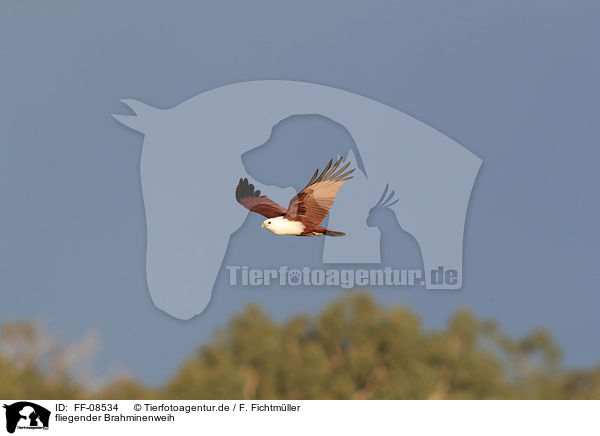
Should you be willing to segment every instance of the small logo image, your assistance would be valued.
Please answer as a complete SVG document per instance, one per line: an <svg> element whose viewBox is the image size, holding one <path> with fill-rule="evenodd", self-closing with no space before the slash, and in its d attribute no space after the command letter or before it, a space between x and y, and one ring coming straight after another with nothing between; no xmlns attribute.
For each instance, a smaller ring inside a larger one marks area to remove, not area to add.
<svg viewBox="0 0 600 436"><path fill-rule="evenodd" d="M14 433L16 429L48 429L51 412L45 408L34 403L25 401L21 401L8 405L2 405L6 410L6 430L10 433Z"/></svg>

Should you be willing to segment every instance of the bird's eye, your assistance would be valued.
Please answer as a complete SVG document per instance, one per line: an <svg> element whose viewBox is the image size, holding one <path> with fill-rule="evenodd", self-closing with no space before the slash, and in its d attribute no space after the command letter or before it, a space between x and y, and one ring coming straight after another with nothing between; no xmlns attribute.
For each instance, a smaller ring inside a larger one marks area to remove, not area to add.
<svg viewBox="0 0 600 436"><path fill-rule="evenodd" d="M271 224L270 220L269 222L268 220L268 224Z"/></svg>

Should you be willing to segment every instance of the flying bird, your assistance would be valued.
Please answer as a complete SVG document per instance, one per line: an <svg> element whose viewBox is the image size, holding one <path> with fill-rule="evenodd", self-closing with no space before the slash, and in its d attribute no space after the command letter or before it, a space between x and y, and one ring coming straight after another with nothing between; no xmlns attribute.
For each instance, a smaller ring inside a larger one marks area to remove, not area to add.
<svg viewBox="0 0 600 436"><path fill-rule="evenodd" d="M342 161L341 157L334 165L331 159L319 176L319 170L317 169L306 187L290 200L288 208L286 209L262 194L260 190L255 190L253 185L249 183L247 178L240 179L236 191L236 198L238 202L251 211L261 214L267 218L261 226L278 235L313 236L345 236L343 232L331 230L320 226L329 211L340 188L346 181L352 178L351 174L355 169L346 171L350 162L338 170Z"/></svg>

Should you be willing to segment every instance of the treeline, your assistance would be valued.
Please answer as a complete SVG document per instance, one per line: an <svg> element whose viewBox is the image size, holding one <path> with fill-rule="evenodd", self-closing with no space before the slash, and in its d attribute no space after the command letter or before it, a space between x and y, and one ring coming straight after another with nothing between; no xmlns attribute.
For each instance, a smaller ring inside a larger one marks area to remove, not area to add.
<svg viewBox="0 0 600 436"><path fill-rule="evenodd" d="M85 356L93 341L89 339L68 348L49 342L32 324L4 324L0 330L0 398L11 399L349 399L600 399L600 365L592 369L568 370L561 367L561 352L549 334L542 330L534 331L522 338L514 339L503 333L494 322L480 320L467 310L456 312L444 331L425 331L416 315L402 307L385 308L378 306L367 293L351 293L329 306L317 317L298 316L282 324L274 322L255 306L250 306L231 320L227 328L217 332L211 342L201 347L183 363L179 371L160 388L151 388L131 378L118 379L100 388L92 389L82 380L81 371L85 371Z"/></svg>

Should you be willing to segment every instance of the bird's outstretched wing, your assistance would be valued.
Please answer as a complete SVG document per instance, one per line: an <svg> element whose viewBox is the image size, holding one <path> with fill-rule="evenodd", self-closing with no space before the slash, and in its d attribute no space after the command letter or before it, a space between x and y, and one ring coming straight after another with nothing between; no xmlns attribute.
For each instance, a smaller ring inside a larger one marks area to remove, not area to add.
<svg viewBox="0 0 600 436"><path fill-rule="evenodd" d="M286 217L294 220L304 219L316 225L320 225L328 213L341 186L353 176L348 177L355 169L344 172L350 164L350 161L338 171L338 168L342 161L341 157L334 165L332 159L319 175L319 170L317 169L307 186L290 201Z"/></svg>
<svg viewBox="0 0 600 436"><path fill-rule="evenodd" d="M249 183L247 178L240 179L240 180L236 189L236 200L250 211L258 213L268 218L272 218L278 216L282 216L286 214L286 209L265 196L261 196L261 190L254 190L254 185Z"/></svg>

